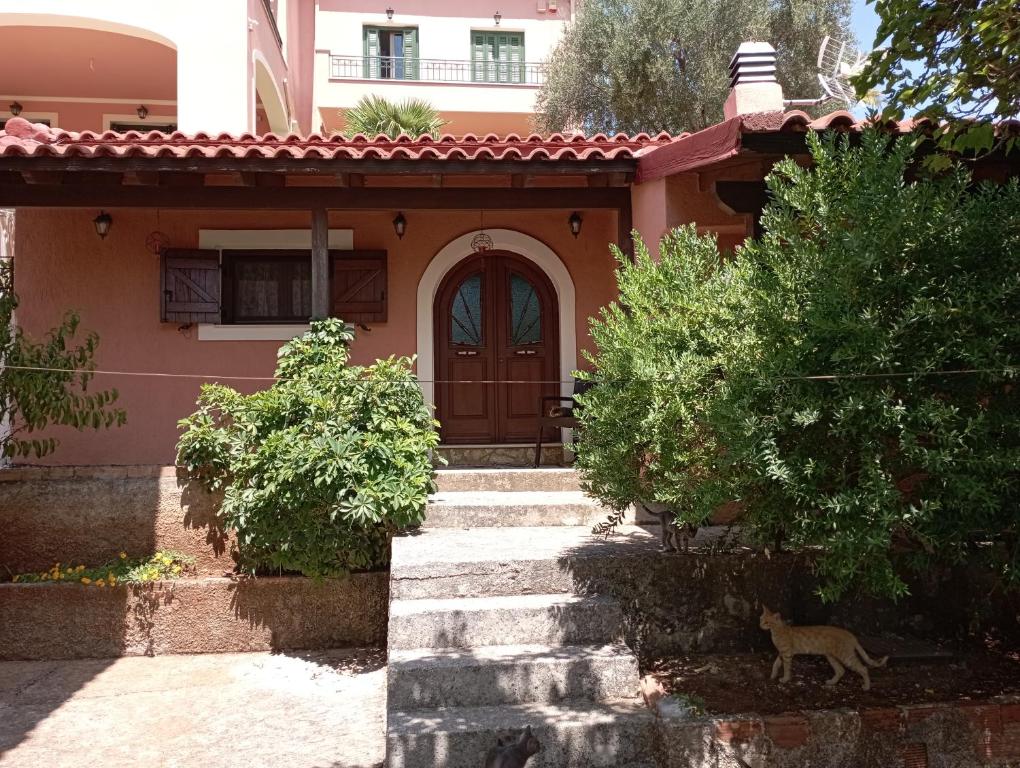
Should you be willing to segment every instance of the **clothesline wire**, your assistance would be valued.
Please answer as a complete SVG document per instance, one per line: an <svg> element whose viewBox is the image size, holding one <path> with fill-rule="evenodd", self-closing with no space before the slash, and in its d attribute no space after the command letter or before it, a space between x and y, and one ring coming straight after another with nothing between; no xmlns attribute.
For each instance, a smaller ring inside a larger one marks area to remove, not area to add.
<svg viewBox="0 0 1020 768"><path fill-rule="evenodd" d="M174 378L239 381L266 381L275 382L291 380L285 377L265 376L255 376L106 370L102 369L84 370L30 366L0 365L0 370L6 369L29 372L124 376L131 377ZM1020 366L1004 366L997 368L963 369L931 371L872 373L824 374L819 375L776 377L775 381L830 381L845 380L967 375L986 373L1020 373ZM575 380L509 380L475 379L469 380L447 379L414 379L412 383L459 385L472 384L548 385L561 384L574 384ZM641 381L651 383L671 383L679 380L667 378L633 378L629 379L606 379L590 380L594 383L628 383Z"/></svg>

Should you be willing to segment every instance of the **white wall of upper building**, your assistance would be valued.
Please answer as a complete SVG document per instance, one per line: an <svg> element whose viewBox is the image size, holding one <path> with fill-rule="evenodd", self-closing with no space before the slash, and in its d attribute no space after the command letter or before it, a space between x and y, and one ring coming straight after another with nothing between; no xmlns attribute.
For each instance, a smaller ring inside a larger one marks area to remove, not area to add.
<svg viewBox="0 0 1020 768"><path fill-rule="evenodd" d="M449 121L452 133L521 132L529 130L538 88L537 69L526 65L545 63L573 15L573 0L412 0L318 0L315 22L314 119L318 119L325 131L343 129L342 110L352 106L365 95L376 94L394 100L412 97L426 99ZM365 50L364 31L366 27L397 30L416 29L418 68L415 78L401 79L358 76ZM472 32L515 34L523 37L525 72L519 83L478 83L471 78ZM387 17L387 8L393 8L392 20Z"/></svg>
<svg viewBox="0 0 1020 768"><path fill-rule="evenodd" d="M287 64L264 0L176 0L172 4L150 0L57 0L0 0L0 41L46 28L79 29L147 40L174 50L176 89L174 98L159 100L158 109L149 111L177 125L180 131L237 134L256 130L261 122L271 129L287 131L293 124L293 99L289 92ZM100 129L104 126L63 124L59 114L60 104L80 104L84 101L108 103L101 84L90 82L85 70L90 58L100 61L111 54L110 50L76 51L83 63L50 79L54 92L42 94L23 93L17 63L5 65L0 82L0 97L47 97L37 101L51 104L47 111L56 112L58 126L69 130ZM144 105L152 96L143 92L112 100L123 107L116 111L132 113L136 102ZM124 37L109 37L114 43Z"/></svg>

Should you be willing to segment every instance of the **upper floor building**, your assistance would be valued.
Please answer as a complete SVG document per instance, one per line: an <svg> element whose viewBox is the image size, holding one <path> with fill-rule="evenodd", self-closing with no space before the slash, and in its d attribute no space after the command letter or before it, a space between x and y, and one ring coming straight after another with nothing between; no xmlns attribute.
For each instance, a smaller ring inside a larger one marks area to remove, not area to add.
<svg viewBox="0 0 1020 768"><path fill-rule="evenodd" d="M0 123L13 114L68 130L181 130L187 133L302 133L343 131L345 110L370 93L397 100L414 97L428 101L440 112L450 133L528 133L533 127L535 99L549 54L573 16L576 0L492 0L468 5L457 0L182 0L169 4L146 0L99 0L86 4L69 0L0 0Z"/></svg>

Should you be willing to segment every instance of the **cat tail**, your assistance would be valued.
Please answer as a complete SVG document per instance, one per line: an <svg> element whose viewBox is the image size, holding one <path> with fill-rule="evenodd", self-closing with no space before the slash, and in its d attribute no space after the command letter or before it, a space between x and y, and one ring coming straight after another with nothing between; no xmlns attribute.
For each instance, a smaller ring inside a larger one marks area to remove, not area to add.
<svg viewBox="0 0 1020 768"><path fill-rule="evenodd" d="M867 665L874 668L884 667L888 659L888 655L876 660L871 658L870 658L861 645L858 642L855 646L856 651Z"/></svg>

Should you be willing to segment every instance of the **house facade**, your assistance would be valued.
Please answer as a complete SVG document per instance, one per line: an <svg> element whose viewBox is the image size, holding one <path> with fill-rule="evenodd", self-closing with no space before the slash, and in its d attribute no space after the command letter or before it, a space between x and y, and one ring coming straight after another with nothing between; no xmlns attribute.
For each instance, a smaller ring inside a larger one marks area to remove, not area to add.
<svg viewBox="0 0 1020 768"><path fill-rule="evenodd" d="M860 129L853 115L840 111L814 121L803 112L786 112L779 84L735 63L725 122L691 135L593 136L525 133L515 121L531 114L540 64L574 12L573 3L536 0L472 7L470 19L451 1L374 6L352 0L219 0L215 3L182 0L171 7L108 0L70 17L66 1L37 0L26 14L23 2L0 0L0 109L9 108L0 135L0 208L15 209L14 226L0 242L14 263L20 327L41 336L72 308L100 338L94 387L118 389L128 425L102 432L54 431L61 443L50 464L172 464L180 419L192 412L202 382L218 381L248 392L270 384L279 345L304 331L312 318L339 316L356 328L352 360L361 364L392 355L414 355L420 383L442 426L442 442L456 446L502 446L534 443L542 396L567 395L591 345L588 319L616 297L612 244L629 253L634 230L652 247L670 227L692 223L729 250L757 231L768 170L782 156L804 156L807 131ZM450 120L451 132L434 138L343 136L338 112L368 92L394 97L422 94Z"/></svg>
<svg viewBox="0 0 1020 768"><path fill-rule="evenodd" d="M543 81L545 62L575 12L573 0L512 0L487 6L443 0L406 0L397 3L354 0L185 0L171 4L109 0L84 6L61 0L0 0L0 122L14 115L68 131L149 130L243 134L332 132L344 129L343 111L369 93L395 100L419 98L429 101L447 122L446 131L455 135L532 132L536 92Z"/></svg>

